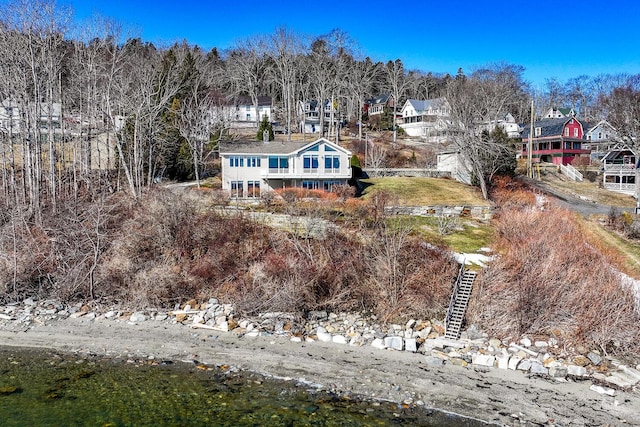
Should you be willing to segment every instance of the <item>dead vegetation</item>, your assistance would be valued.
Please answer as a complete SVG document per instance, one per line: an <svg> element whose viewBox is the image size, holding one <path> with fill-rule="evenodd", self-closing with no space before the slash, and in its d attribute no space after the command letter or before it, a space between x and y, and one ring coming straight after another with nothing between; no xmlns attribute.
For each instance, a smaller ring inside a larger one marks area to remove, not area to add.
<svg viewBox="0 0 640 427"><path fill-rule="evenodd" d="M394 203L394 195L381 191L365 200L309 193L289 194L278 200L280 212L332 221L340 227L328 227L323 237L312 237L293 228L272 227L266 222L252 220L240 209L202 208L221 198L207 194L213 189L181 194L156 188L137 202L118 195L95 197L66 205L56 214L47 215L42 227L34 224L28 212L6 211L0 217L0 259L1 301L6 302L28 298L56 298L67 302L94 301L125 308L166 307L192 299L203 300L214 297L234 304L240 313L250 315L268 311L305 312L322 309L334 311L368 311L387 321L411 318L444 318L457 266L446 250L420 238L413 221L389 215L386 207ZM497 257L481 275L468 318L493 336L553 335L566 346L579 345L595 346L610 354L638 351L640 319L631 294L611 262L609 254L587 238L573 214L548 204L541 209L534 194L513 181L500 181L493 197L500 210L494 224Z"/></svg>
<svg viewBox="0 0 640 427"><path fill-rule="evenodd" d="M508 184L497 191L496 198L502 210L495 222L497 258L483 273L470 313L471 317L490 333L500 337L530 335L554 336L567 345L595 345L606 353L621 353L639 350L640 331L637 327L640 317L635 307L633 294L603 253L584 237L579 224L572 213L549 204L542 209L527 190Z"/></svg>

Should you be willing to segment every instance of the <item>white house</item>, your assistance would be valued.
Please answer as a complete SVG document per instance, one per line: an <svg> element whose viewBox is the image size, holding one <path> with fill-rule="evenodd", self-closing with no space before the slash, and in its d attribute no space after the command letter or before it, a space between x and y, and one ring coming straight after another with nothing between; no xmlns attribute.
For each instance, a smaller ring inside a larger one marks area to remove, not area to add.
<svg viewBox="0 0 640 427"><path fill-rule="evenodd" d="M450 124L450 117L451 109L448 101L444 98L438 98L427 100L418 100L408 99L404 104L401 110L401 122L399 125L405 132L409 136L433 139L437 142L443 142L448 128Z"/></svg>
<svg viewBox="0 0 640 427"><path fill-rule="evenodd" d="M265 192L292 187L331 190L333 186L345 184L352 176L350 161L352 153L324 138L311 142L282 142L278 141L264 142L259 141L226 143L221 146L220 153L222 164L222 188L230 192L233 197L251 198L258 197Z"/></svg>
<svg viewBox="0 0 640 427"><path fill-rule="evenodd" d="M636 151L625 144L618 143L604 155L601 160L602 164L603 180L603 185L605 189L630 195L634 195L636 190L636 170L638 166L638 157Z"/></svg>
<svg viewBox="0 0 640 427"><path fill-rule="evenodd" d="M272 101L271 97L265 96L258 96L258 110L249 96L239 96L229 101L224 99L219 101L217 105L211 108L210 115L210 120L213 122L223 123L227 126L238 128L257 128L257 125L265 116L271 123L273 114Z"/></svg>
<svg viewBox="0 0 640 427"><path fill-rule="evenodd" d="M565 118L574 117L576 114L573 108L564 108L550 107L547 111L541 118Z"/></svg>
<svg viewBox="0 0 640 427"><path fill-rule="evenodd" d="M315 100L311 100L309 101L299 101L298 106L298 112L301 117L303 117L303 121L300 125L300 131L307 133L320 133L320 122L321 106L319 102ZM339 121L339 116L337 108L337 104L333 103L326 99L322 105L323 123L323 128L324 132L331 128L335 128Z"/></svg>
<svg viewBox="0 0 640 427"><path fill-rule="evenodd" d="M32 103L30 108L24 108L24 104L20 104L9 98L0 102L0 131L7 133L13 132L14 133L20 132L24 114L29 112L32 119L36 111ZM39 125L41 129L47 129L50 118L53 129L59 129L61 125L61 103L55 103L49 104L47 103L39 103Z"/></svg>
<svg viewBox="0 0 640 427"><path fill-rule="evenodd" d="M508 112L504 113L498 113L497 119L481 124L479 127L481 131L486 130L491 133L496 127L500 127L507 133L508 137L512 138L516 138L520 136L521 131L520 126L516 121L512 114Z"/></svg>

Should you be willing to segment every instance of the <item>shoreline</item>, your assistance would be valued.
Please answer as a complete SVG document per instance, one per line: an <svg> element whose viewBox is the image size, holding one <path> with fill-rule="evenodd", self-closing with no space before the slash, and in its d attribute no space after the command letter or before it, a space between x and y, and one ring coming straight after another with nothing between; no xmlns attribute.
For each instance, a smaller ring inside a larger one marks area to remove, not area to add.
<svg viewBox="0 0 640 427"><path fill-rule="evenodd" d="M471 365L465 367L449 364L433 365L424 354L345 345L332 342L294 342L282 336L252 337L235 333L192 328L179 323L154 320L135 322L99 316L93 319L80 317L34 322L30 325L7 323L0 325L0 345L10 347L47 348L69 353L98 355L130 359L162 359L193 362L219 366L226 365L272 377L312 383L322 390L372 399L419 405L500 425L640 425L640 394L636 391L616 390L613 396L598 393L589 388L595 383L591 379L560 381L515 371Z"/></svg>

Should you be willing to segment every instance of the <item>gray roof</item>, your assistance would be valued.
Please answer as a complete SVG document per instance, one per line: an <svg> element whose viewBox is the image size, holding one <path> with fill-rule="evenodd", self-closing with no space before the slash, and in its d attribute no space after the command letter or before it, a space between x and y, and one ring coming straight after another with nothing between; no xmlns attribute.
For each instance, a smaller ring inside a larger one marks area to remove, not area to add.
<svg viewBox="0 0 640 427"><path fill-rule="evenodd" d="M220 154L289 154L310 143L309 142L291 141L271 141L267 143L260 141L235 141L237 142L223 143L220 144Z"/></svg>
<svg viewBox="0 0 640 427"><path fill-rule="evenodd" d="M407 102L411 104L417 112L422 112L430 108L439 108L446 105L446 98L434 98L436 99L422 100L408 99Z"/></svg>
<svg viewBox="0 0 640 427"><path fill-rule="evenodd" d="M322 138L311 141L271 141L267 143L260 141L239 141L220 144L220 155L231 154L264 154L268 155L273 154L291 154L306 146L311 146L317 143L323 142L335 145L331 141ZM350 152L343 147L338 147L344 151Z"/></svg>
<svg viewBox="0 0 640 427"><path fill-rule="evenodd" d="M538 138L548 137L553 136L562 136L563 130L566 123L573 119L580 123L577 119L570 117L566 117L564 118L550 118L541 120L534 122L534 128L541 128L541 132ZM530 130L530 126L526 124L521 125L524 129L522 134L522 138L529 138Z"/></svg>

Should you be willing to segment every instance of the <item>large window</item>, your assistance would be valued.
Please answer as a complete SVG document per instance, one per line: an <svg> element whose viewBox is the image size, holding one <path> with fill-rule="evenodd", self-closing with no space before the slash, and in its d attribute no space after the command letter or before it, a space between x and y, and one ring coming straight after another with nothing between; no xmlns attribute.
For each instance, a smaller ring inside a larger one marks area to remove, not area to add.
<svg viewBox="0 0 640 427"><path fill-rule="evenodd" d="M243 182L241 181L231 181L231 196L234 197L242 197L243 195Z"/></svg>
<svg viewBox="0 0 640 427"><path fill-rule="evenodd" d="M247 184L247 196L250 197L259 197L260 195L260 181L248 181Z"/></svg>
<svg viewBox="0 0 640 427"><path fill-rule="evenodd" d="M306 181L302 181L302 187L305 189L318 189L319 187L319 181L315 181L307 180Z"/></svg>
<svg viewBox="0 0 640 427"><path fill-rule="evenodd" d="M289 162L288 157L272 156L268 158L269 173L287 173L289 168Z"/></svg>
<svg viewBox="0 0 640 427"><path fill-rule="evenodd" d="M342 183L341 181L337 181L333 180L335 181L324 181L323 183L323 187L325 191L334 191L336 187L342 185Z"/></svg>
<svg viewBox="0 0 640 427"><path fill-rule="evenodd" d="M328 155L326 156L325 157L324 166L326 174L327 173L339 173L340 169L340 157L337 155Z"/></svg>
<svg viewBox="0 0 640 427"><path fill-rule="evenodd" d="M318 156L316 155L307 155L303 156L303 165L304 173L316 173L318 170Z"/></svg>

